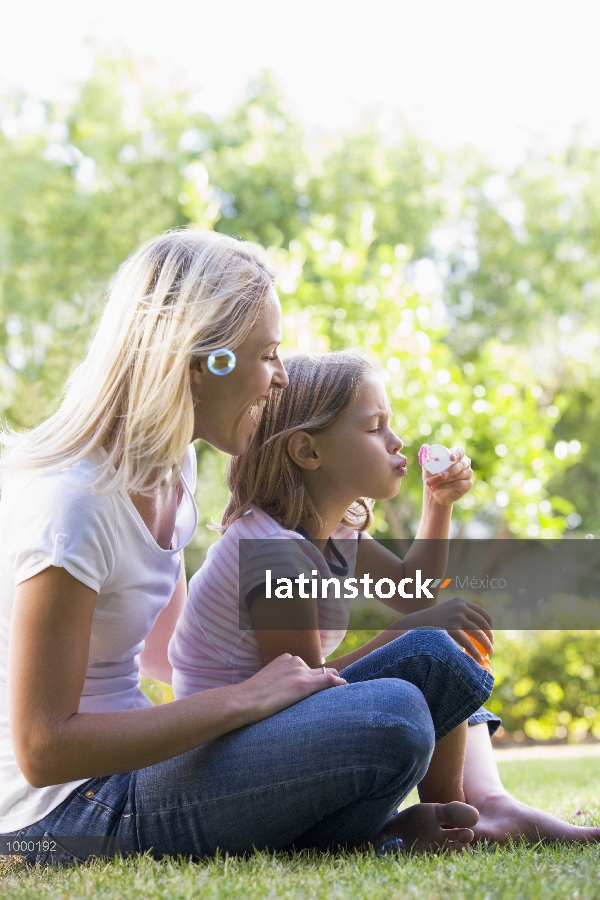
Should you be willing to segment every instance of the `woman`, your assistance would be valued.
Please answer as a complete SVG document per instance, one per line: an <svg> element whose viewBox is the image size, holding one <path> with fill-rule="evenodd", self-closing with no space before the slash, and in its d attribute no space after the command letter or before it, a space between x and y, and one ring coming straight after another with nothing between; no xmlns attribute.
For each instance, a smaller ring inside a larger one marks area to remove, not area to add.
<svg viewBox="0 0 600 900"><path fill-rule="evenodd" d="M127 261L118 274L87 357L72 378L59 412L26 435L4 435L6 477L0 507L0 827L6 850L16 849L14 839L27 837L30 859L58 861L85 857L99 849L202 857L220 849L238 853L260 847L357 845L369 840L377 847L402 839L421 848L452 841L456 850L468 845L478 813L466 804L421 804L389 821L399 802L426 772L435 740L475 710L490 691L481 668L463 656L445 632L438 633L438 659L420 687L403 680L347 685L334 669L313 668L286 654L242 684L197 694L154 708L139 689L139 657L146 673L170 681L166 648L186 591L180 552L195 530L193 439L202 439L232 455L242 453L256 425L252 412L272 390L284 389L288 379L277 354L281 317L273 274L257 248L215 233L187 231L158 237ZM235 369L225 377L211 353L223 347L235 350ZM422 657L424 643L416 631L405 666ZM460 678L444 661L461 657Z"/></svg>

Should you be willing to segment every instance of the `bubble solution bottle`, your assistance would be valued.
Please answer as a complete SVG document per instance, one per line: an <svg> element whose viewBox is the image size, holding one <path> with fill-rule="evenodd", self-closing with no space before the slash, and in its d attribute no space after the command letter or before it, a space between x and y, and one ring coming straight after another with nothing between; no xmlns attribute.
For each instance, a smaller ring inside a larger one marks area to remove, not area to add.
<svg viewBox="0 0 600 900"><path fill-rule="evenodd" d="M491 673L493 672L489 656L485 648L475 639L470 635L464 632L475 647L482 655L483 659L482 661L476 660L484 669Z"/></svg>

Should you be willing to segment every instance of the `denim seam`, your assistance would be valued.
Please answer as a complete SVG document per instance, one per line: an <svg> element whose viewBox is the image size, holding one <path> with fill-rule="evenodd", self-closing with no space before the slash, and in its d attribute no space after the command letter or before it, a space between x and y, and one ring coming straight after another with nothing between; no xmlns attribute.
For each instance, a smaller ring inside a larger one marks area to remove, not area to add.
<svg viewBox="0 0 600 900"><path fill-rule="evenodd" d="M97 806L112 813L113 815L118 816L123 815L116 810L105 803L101 801L94 798L88 798L84 795L78 794L81 799L84 800L86 805L93 806Z"/></svg>
<svg viewBox="0 0 600 900"><path fill-rule="evenodd" d="M488 712L482 713L475 712L468 717L473 720L479 723L495 722L501 720L501 717L496 714L492 712Z"/></svg>
<svg viewBox="0 0 600 900"><path fill-rule="evenodd" d="M300 785L306 782L315 783L315 774L299 778L274 782L259 788L254 788L209 799L198 798L195 802L184 805L178 804L172 807L161 807L157 810L146 813L136 811L135 816L137 820L150 816L171 811L172 809L183 810L207 804L218 803L224 801L260 793L288 785ZM342 772L346 774L350 772L374 771L371 766L353 767L342 769L338 768L318 773L319 778ZM378 765L375 773L384 772L398 775L397 770Z"/></svg>

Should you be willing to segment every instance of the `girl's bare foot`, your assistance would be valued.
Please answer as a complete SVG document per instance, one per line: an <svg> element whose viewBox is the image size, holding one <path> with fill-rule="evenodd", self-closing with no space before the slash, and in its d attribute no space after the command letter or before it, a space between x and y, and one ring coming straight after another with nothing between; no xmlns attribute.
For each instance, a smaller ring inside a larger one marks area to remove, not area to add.
<svg viewBox="0 0 600 900"><path fill-rule="evenodd" d="M557 841L568 843L577 843L600 842L600 828L573 825L563 821L550 814L521 803L507 793L498 793L478 800L479 820L473 829L476 841L489 840L503 845L511 838L534 844L542 840L550 842Z"/></svg>
<svg viewBox="0 0 600 900"><path fill-rule="evenodd" d="M474 829L479 817L477 809L465 803L454 801L445 804L431 803L420 803L403 810L391 819L372 841L378 851L387 842L399 837L403 842L407 852L437 852L444 850L459 852L467 848L474 839Z"/></svg>

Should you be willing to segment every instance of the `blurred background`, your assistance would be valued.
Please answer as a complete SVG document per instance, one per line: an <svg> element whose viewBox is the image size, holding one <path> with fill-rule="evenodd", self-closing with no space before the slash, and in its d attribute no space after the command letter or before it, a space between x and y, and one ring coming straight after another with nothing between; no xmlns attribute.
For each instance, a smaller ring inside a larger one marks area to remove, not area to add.
<svg viewBox="0 0 600 900"><path fill-rule="evenodd" d="M418 521L421 489L416 453L422 442L466 445L476 474L474 490L455 509L454 534L466 537L580 538L600 533L598 427L600 408L600 113L596 44L600 15L596 1L482 3L478 0L414 2L270 2L214 4L176 0L161 8L134 0L96 4L58 0L3 8L0 38L0 416L16 429L28 428L57 408L66 378L82 358L112 273L143 241L168 228L207 227L262 243L278 268L284 319L284 349L362 347L377 355L386 376L397 428L412 466L397 499L376 505L376 536L388 538L413 535ZM600 654L596 633L499 634L493 707L505 717L505 731L517 740L582 740L600 738ZM190 574L200 565L227 496L223 481L224 458L207 446L198 446L200 530L187 558Z"/></svg>

